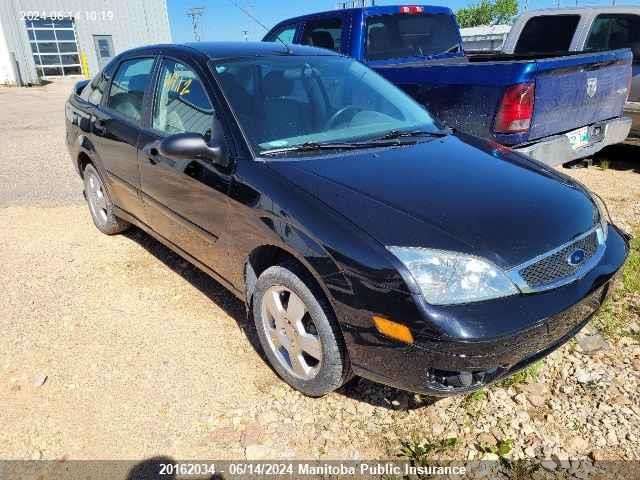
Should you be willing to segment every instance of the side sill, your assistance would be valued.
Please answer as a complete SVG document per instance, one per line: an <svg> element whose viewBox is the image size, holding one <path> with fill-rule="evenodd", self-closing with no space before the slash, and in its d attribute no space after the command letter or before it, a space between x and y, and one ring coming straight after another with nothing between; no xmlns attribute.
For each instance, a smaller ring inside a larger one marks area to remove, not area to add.
<svg viewBox="0 0 640 480"><path fill-rule="evenodd" d="M245 302L244 294L238 290L229 282L212 269L196 259L182 249L171 242L156 232L150 227L136 217L130 214L115 205L114 210L115 215L127 221L136 226L152 237L199 269L206 273L232 293L243 302Z"/></svg>

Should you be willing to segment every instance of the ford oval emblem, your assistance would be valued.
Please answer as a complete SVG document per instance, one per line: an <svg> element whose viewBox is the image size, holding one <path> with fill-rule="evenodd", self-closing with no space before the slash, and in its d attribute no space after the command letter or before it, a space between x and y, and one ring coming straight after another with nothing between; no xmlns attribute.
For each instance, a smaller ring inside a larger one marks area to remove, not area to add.
<svg viewBox="0 0 640 480"><path fill-rule="evenodd" d="M567 257L567 260L568 264L572 266L576 266L580 264L585 260L586 256L586 252L582 249L578 249L574 251Z"/></svg>

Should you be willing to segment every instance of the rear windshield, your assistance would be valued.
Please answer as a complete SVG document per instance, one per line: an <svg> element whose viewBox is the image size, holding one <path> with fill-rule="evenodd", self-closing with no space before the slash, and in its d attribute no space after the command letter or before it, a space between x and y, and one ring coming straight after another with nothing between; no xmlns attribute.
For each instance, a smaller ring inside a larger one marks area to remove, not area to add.
<svg viewBox="0 0 640 480"><path fill-rule="evenodd" d="M515 53L549 53L565 51L569 50L573 36L580 20L580 15L544 15L531 18L526 24L521 33L515 48Z"/></svg>
<svg viewBox="0 0 640 480"><path fill-rule="evenodd" d="M380 60L404 57L421 56L426 56L459 50L461 46L458 28L452 16L445 14L432 14L416 15L397 14L370 16L367 20L367 42L366 47L368 60Z"/></svg>

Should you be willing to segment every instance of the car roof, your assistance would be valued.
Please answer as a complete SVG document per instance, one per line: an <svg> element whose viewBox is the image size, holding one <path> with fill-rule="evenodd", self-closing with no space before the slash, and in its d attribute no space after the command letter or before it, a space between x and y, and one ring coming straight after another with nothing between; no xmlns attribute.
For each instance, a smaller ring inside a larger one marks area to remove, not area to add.
<svg viewBox="0 0 640 480"><path fill-rule="evenodd" d="M170 44L160 44L141 47L125 52L127 56L146 53L150 51L161 50L168 50L197 51L211 59L220 59L253 56L289 55L296 56L338 56L338 53L328 50L309 46L295 45L287 45L277 42L248 42L197 42Z"/></svg>

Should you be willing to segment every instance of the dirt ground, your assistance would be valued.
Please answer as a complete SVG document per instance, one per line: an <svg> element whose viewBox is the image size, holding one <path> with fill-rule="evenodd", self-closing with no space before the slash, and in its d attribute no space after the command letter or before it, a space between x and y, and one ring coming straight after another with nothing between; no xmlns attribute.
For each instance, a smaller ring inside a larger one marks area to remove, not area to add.
<svg viewBox="0 0 640 480"><path fill-rule="evenodd" d="M109 238L95 230L81 196L81 182L74 173L64 145L63 104L72 84L58 81L44 87L25 89L0 88L0 286L0 391L1 459L140 459L162 454L181 459L336 458L392 457L408 438L436 439L453 436L461 440L459 454L471 459L479 436L489 431L493 439L513 437L515 456L594 455L592 442L580 443L580 436L607 437L598 454L610 458L640 459L640 406L639 391L640 350L636 342L625 339L590 357L572 345L565 346L545 363L535 398L514 387L495 387L475 405L460 397L436 402L361 380L322 399L308 399L286 387L264 363L244 313L244 306L215 282L139 231ZM615 219L628 228L640 221L640 149L622 147L605 153L609 166L567 171L604 197ZM601 372L602 388L591 389L571 377L583 371Z"/></svg>

